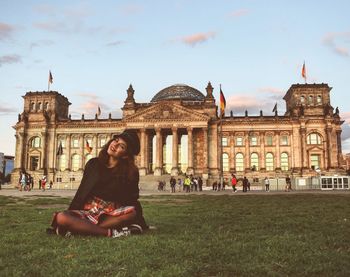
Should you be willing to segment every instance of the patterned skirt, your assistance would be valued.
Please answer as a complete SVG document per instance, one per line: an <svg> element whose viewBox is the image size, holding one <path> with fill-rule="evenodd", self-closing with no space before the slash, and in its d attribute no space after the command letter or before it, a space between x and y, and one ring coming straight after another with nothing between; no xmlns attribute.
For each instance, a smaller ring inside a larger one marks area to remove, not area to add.
<svg viewBox="0 0 350 277"><path fill-rule="evenodd" d="M100 216L103 215L107 215L116 217L124 215L131 213L135 211L135 207L133 206L126 206L116 207L114 202L105 201L99 198L94 196L94 197L88 200L85 204L83 210L74 210L70 211L76 213L79 217L87 219L94 224L98 224Z"/></svg>

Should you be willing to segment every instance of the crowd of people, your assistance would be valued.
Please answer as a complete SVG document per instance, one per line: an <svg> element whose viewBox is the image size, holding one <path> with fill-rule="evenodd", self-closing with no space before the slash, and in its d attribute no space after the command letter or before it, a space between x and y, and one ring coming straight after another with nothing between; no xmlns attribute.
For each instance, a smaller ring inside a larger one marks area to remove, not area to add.
<svg viewBox="0 0 350 277"><path fill-rule="evenodd" d="M179 192L184 192L203 191L203 181L201 177L195 177L191 175L185 175L184 179L180 178L176 178L172 176L169 181L170 189L172 193ZM223 191L230 187L233 193L238 191L237 187L238 185L242 186L242 192L247 192L251 190L251 183L249 179L245 176L238 179L235 174L231 174L231 178L223 178L222 181L218 180L214 180L211 185L212 191ZM288 174L285 179L285 191L288 192L292 190L292 184L291 179ZM158 191L166 191L166 181L162 180L158 180ZM270 179L266 176L263 181L265 191L268 192L270 191Z"/></svg>
<svg viewBox="0 0 350 277"><path fill-rule="evenodd" d="M187 193L195 191L202 191L203 189L203 181L201 177L196 177L192 175L185 175L184 179L180 178L176 179L176 178L172 176L169 181L170 188L172 193L176 193L176 189L179 192L187 192ZM166 189L166 181L162 180L158 180L158 191L165 191Z"/></svg>
<svg viewBox="0 0 350 277"><path fill-rule="evenodd" d="M34 178L28 173L24 171L23 170L20 174L20 176L18 182L18 190L21 191L30 191L34 189ZM51 189L52 189L53 183L54 182L50 181L47 188L47 179L46 175L43 175L38 181L38 189L44 191L45 191L46 188Z"/></svg>

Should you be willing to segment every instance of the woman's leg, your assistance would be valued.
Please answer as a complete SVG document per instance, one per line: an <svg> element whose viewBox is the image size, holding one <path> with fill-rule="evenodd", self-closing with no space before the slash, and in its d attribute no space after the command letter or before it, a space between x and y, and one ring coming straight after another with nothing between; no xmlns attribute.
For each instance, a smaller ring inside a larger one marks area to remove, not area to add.
<svg viewBox="0 0 350 277"><path fill-rule="evenodd" d="M84 235L109 236L108 235L108 229L102 227L98 225L92 224L89 220L80 218L73 212L68 211L64 211L59 213L56 216L56 221L57 225L62 227L74 233Z"/></svg>
<svg viewBox="0 0 350 277"><path fill-rule="evenodd" d="M131 221L136 218L136 211L134 210L128 213L117 217L108 215L104 215L104 216L97 225L100 226L100 227L108 229L109 228L115 228L119 227L125 223Z"/></svg>

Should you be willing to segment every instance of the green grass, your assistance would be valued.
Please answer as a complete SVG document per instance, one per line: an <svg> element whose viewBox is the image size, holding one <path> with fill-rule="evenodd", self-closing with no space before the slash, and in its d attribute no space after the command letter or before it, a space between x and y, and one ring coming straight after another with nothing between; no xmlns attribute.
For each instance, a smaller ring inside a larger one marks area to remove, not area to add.
<svg viewBox="0 0 350 277"><path fill-rule="evenodd" d="M118 239L87 237L78 236L70 238L45 235L45 229L50 222L52 211L65 209L71 199L34 197L18 198L0 196L0 276L350 276L350 194L242 195L236 195L208 196L189 195L183 196L153 196L141 198L146 219L151 225L156 225L158 229L141 236L135 236Z"/></svg>

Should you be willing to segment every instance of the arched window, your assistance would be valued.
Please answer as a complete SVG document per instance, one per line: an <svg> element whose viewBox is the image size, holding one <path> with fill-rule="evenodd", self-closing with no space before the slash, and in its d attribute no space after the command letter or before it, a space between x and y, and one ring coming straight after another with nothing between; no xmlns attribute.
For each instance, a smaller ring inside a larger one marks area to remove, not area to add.
<svg viewBox="0 0 350 277"><path fill-rule="evenodd" d="M229 171L229 155L227 153L223 153L222 155L222 159L223 171L227 171L225 172Z"/></svg>
<svg viewBox="0 0 350 277"><path fill-rule="evenodd" d="M40 111L42 108L42 104L43 103L39 102L37 104L37 111Z"/></svg>
<svg viewBox="0 0 350 277"><path fill-rule="evenodd" d="M44 106L44 110L48 110L49 106L49 103L47 102L45 102Z"/></svg>
<svg viewBox="0 0 350 277"><path fill-rule="evenodd" d="M64 171L66 168L66 155L60 155L59 157L58 164L58 168L60 171Z"/></svg>
<svg viewBox="0 0 350 277"><path fill-rule="evenodd" d="M106 144L107 140L108 139L104 136L101 136L99 139L99 147L101 148Z"/></svg>
<svg viewBox="0 0 350 277"><path fill-rule="evenodd" d="M37 136L33 138L31 142L31 147L35 148L39 148L41 146L41 142L40 137L37 137Z"/></svg>
<svg viewBox="0 0 350 277"><path fill-rule="evenodd" d="M312 133L308 135L307 140L307 144L311 144L315 145L316 143L316 145L321 144L322 140L321 142L321 138L319 134L317 133Z"/></svg>
<svg viewBox="0 0 350 277"><path fill-rule="evenodd" d="M311 106L313 103L313 97L314 96L310 95L308 97L308 102Z"/></svg>
<svg viewBox="0 0 350 277"><path fill-rule="evenodd" d="M244 169L244 157L242 153L237 153L235 159L236 172L237 171L243 171Z"/></svg>
<svg viewBox="0 0 350 277"><path fill-rule="evenodd" d="M269 171L273 171L274 169L274 158L272 153L267 153L265 157L265 162L266 170Z"/></svg>
<svg viewBox="0 0 350 277"><path fill-rule="evenodd" d="M30 111L35 111L35 103L33 102L31 102L30 107Z"/></svg>
<svg viewBox="0 0 350 277"><path fill-rule="evenodd" d="M317 97L317 104L322 104L322 97L323 96L319 95Z"/></svg>
<svg viewBox="0 0 350 277"><path fill-rule="evenodd" d="M92 157L92 155L91 154L87 154L85 157L85 165Z"/></svg>
<svg viewBox="0 0 350 277"><path fill-rule="evenodd" d="M79 170L80 162L80 156L78 154L74 154L72 157L72 169L70 170L74 171L78 171Z"/></svg>
<svg viewBox="0 0 350 277"><path fill-rule="evenodd" d="M251 156L251 163L250 163L252 171L253 170L259 170L259 161L258 154L256 153L252 153Z"/></svg>
<svg viewBox="0 0 350 277"><path fill-rule="evenodd" d="M305 97L303 96L301 96L300 99L301 104L304 104L305 102Z"/></svg>
<svg viewBox="0 0 350 277"><path fill-rule="evenodd" d="M288 171L289 169L289 158L288 153L283 152L282 154L281 152L281 170L284 171Z"/></svg>

